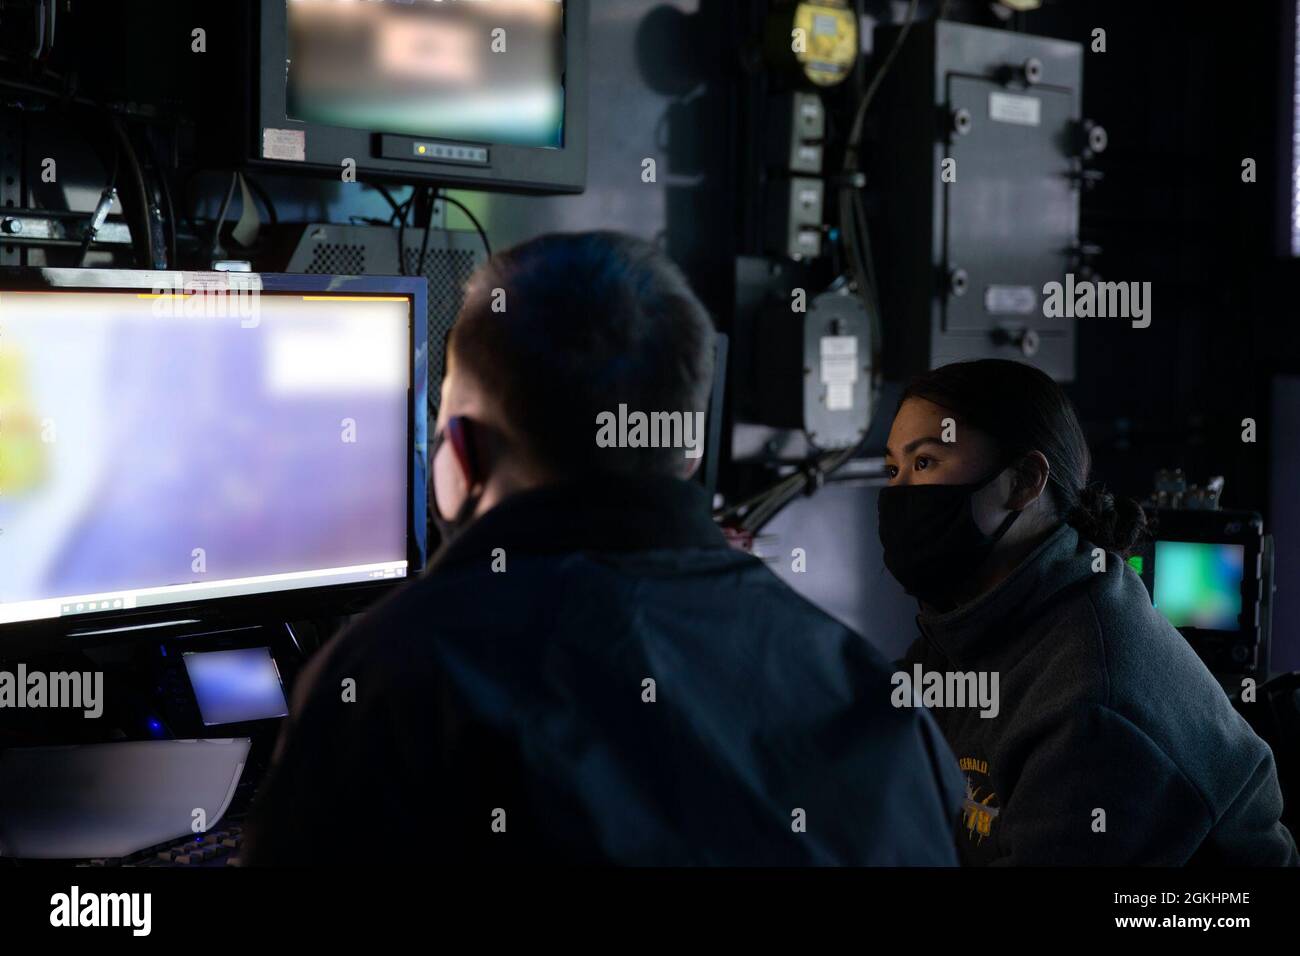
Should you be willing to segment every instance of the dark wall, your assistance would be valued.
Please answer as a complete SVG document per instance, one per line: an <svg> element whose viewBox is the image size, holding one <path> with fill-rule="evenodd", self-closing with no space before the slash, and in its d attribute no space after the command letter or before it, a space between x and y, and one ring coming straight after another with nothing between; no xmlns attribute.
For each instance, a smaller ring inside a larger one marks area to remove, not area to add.
<svg viewBox="0 0 1300 956"><path fill-rule="evenodd" d="M1111 145L1097 163L1107 178L1084 200L1083 237L1104 247L1098 268L1108 280L1152 281L1153 315L1149 329L1133 329L1104 320L1079 320L1078 380L1071 390L1092 441L1097 474L1117 489L1134 496L1147 490L1158 467L1181 467L1198 483L1215 474L1226 478L1223 506L1259 510L1278 541L1280 578L1294 581L1286 562L1300 555L1300 515L1293 508L1273 518L1269 497L1287 493L1271 483L1298 483L1296 471L1270 468L1276 456L1290 456L1295 433L1273 419L1270 398L1274 377L1300 369L1300 335L1296 332L1298 262L1280 255L1278 240L1290 178L1289 133L1280 122L1291 100L1288 38L1294 31L1294 10L1282 2L1194 7L1106 2L1058 3L1023 18L1025 29L1088 41L1094 26L1107 29L1107 52L1086 54L1084 114L1104 123ZM1274 636L1274 670L1300 669L1300 606L1280 596ZM1242 441L1244 418L1258 422L1258 442ZM1242 182L1242 162L1256 160L1256 183ZM1295 397L1294 389L1279 392L1283 411Z"/></svg>
<svg viewBox="0 0 1300 956"><path fill-rule="evenodd" d="M1094 26L1107 30L1107 52L1086 54L1084 113L1106 125L1111 143L1097 164L1107 178L1084 200L1083 238L1103 246L1099 269L1106 279L1153 282L1153 321L1146 330L1098 319L1079 319L1078 381L1071 391L1092 436L1099 474L1128 493L1146 491L1156 466L1183 466L1196 481L1217 473L1227 476L1225 504L1262 509L1268 494L1268 431L1255 446L1241 442L1241 418L1267 419L1270 373L1296 363L1294 339L1277 320L1288 311L1284 283L1296 274L1294 264L1274 256L1279 211L1275 183L1288 175L1278 156L1277 103L1285 94L1280 58L1281 3L1252 4L1249 16L1159 4L1059 3L1023 18L1026 29L1072 37L1087 43ZM1242 161L1256 159L1258 182L1242 182Z"/></svg>

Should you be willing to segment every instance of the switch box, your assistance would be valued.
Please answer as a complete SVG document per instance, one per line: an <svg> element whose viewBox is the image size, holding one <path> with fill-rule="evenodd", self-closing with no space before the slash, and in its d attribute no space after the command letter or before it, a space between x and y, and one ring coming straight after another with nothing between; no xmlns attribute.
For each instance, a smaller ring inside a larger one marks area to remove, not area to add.
<svg viewBox="0 0 1300 956"><path fill-rule="evenodd" d="M816 93L797 92L771 96L768 112L771 122L768 133L768 163L773 167L798 174L821 175L824 167L825 109L820 97Z"/></svg>
<svg viewBox="0 0 1300 956"><path fill-rule="evenodd" d="M767 234L770 252L797 260L815 258L822 253L822 227L824 211L824 183L819 179L797 176L787 179L769 181L768 188Z"/></svg>
<svg viewBox="0 0 1300 956"><path fill-rule="evenodd" d="M942 21L915 24L879 91L873 119L880 130L889 130L889 141L864 144L863 155L870 158L871 222L885 336L885 376L895 379L957 360L991 357L1011 358L1036 365L1061 382L1074 379L1075 320L1044 316L1043 287L1080 271L1079 204L1084 162L1091 158L1088 139L1080 140L1083 48L1077 43ZM897 30L882 27L875 40L875 50L890 50Z"/></svg>

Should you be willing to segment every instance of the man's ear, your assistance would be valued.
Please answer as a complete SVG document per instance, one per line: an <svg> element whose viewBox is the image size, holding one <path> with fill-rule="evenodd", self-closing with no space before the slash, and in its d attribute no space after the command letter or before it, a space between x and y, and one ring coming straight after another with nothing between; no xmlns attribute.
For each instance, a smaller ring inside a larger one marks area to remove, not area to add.
<svg viewBox="0 0 1300 956"><path fill-rule="evenodd" d="M1044 493L1050 473L1050 466L1044 455L1038 451L1030 451L1014 467L1011 494L1007 507L1011 510L1023 510L1028 507Z"/></svg>
<svg viewBox="0 0 1300 956"><path fill-rule="evenodd" d="M480 468L481 456L476 448L476 424L466 416L451 416L447 421L445 426L447 442L451 447L466 481L467 487L472 487L483 479Z"/></svg>

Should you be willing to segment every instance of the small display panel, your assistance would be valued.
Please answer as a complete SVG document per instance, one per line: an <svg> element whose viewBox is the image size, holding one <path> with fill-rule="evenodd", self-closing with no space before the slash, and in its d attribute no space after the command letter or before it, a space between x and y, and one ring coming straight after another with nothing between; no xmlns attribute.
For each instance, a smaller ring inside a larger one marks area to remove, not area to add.
<svg viewBox="0 0 1300 956"><path fill-rule="evenodd" d="M278 670L268 648L257 648L185 653L183 658L198 704L204 726L211 726L287 716L288 709Z"/></svg>
<svg viewBox="0 0 1300 956"><path fill-rule="evenodd" d="M1244 546L1236 544L1172 541L1155 542L1154 563L1154 605L1174 626L1227 631L1237 631L1242 608L1241 590L1244 568Z"/></svg>

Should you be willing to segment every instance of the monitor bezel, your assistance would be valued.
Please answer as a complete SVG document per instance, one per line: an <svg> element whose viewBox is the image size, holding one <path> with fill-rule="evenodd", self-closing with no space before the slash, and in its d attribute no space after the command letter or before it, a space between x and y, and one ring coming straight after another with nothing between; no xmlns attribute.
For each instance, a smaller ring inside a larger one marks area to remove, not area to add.
<svg viewBox="0 0 1300 956"><path fill-rule="evenodd" d="M1279 6L1277 61L1280 73L1276 106L1277 127L1278 133L1274 147L1276 166L1280 173L1275 179L1274 190L1279 212L1274 218L1274 244L1277 257L1283 259L1300 259L1300 252L1293 248L1293 218L1296 202L1295 194L1297 185L1295 169L1300 162L1300 148L1296 144L1297 122L1294 97L1300 92L1297 81L1300 65L1296 63L1298 35L1297 18L1300 14L1300 0L1284 0Z"/></svg>
<svg viewBox="0 0 1300 956"><path fill-rule="evenodd" d="M405 578L187 601L148 607L0 624L0 658L12 647L34 638L93 636L92 632L121 629L122 636L129 636L136 627L141 635L157 637L159 627L174 621L198 621L208 630L264 623L344 616L357 613L419 574L428 562L427 469L428 416L427 323L427 282L423 277L253 273L187 272L160 270L63 269L0 267L0 294L6 291L48 291L79 292L206 288L220 287L233 280L271 294L317 294L409 297L411 301L407 452L408 462L407 552L408 570Z"/></svg>
<svg viewBox="0 0 1300 956"><path fill-rule="evenodd" d="M588 72L587 62L588 0L563 0L565 108L563 146L558 148L464 141L430 134L427 139L490 148L490 166L481 167L427 160L406 160L381 156L383 138L392 131L334 127L291 119L288 115L285 66L288 53L286 0L257 0L252 51L257 80L251 94L247 157L250 164L283 172L300 171L339 177L345 157L354 159L359 178L406 183L425 182L475 189L531 193L579 193L585 188L587 171ZM262 155L262 131L268 128L301 131L305 134L305 161L267 159Z"/></svg>

